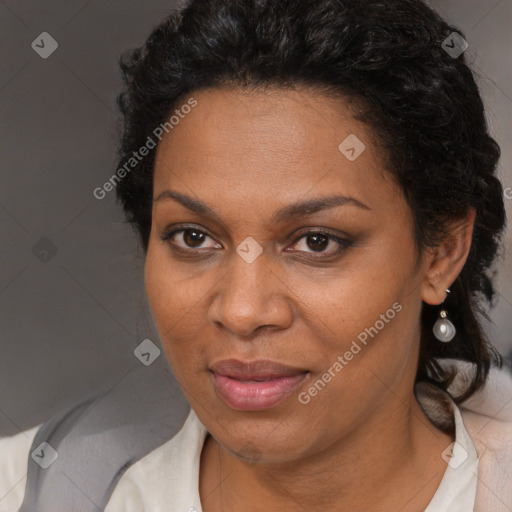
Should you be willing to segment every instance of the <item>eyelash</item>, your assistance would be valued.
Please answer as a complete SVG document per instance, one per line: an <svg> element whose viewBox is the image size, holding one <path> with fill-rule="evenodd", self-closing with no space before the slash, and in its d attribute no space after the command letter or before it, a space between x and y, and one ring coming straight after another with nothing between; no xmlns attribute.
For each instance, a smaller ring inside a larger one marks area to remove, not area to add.
<svg viewBox="0 0 512 512"><path fill-rule="evenodd" d="M316 231L312 230L300 234L293 242L292 245L294 245L303 238L313 235L320 235L326 237L329 241L333 241L339 244L340 248L333 252L329 252L325 251L321 252L317 252L297 251L300 252L306 252L306 254L311 254L313 258L320 258L328 256L336 256L354 244L351 240L341 238L331 233L320 230ZM206 231L198 229L194 227L181 227L178 229L170 230L166 232L160 237L161 241L170 245L172 249L179 252L196 253L206 250L201 248L197 249L180 247L170 240L174 235L181 232L192 231L205 235L213 239ZM319 256L314 256L316 254Z"/></svg>

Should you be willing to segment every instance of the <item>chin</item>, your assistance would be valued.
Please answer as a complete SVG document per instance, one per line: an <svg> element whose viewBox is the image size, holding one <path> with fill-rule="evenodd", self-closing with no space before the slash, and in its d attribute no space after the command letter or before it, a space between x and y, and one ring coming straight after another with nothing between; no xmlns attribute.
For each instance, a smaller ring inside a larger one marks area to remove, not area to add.
<svg viewBox="0 0 512 512"><path fill-rule="evenodd" d="M293 461L304 456L305 440L303 434L298 430L295 436L291 431L273 431L275 428L275 423L273 428L248 431L242 433L234 426L235 435L230 435L229 428L222 429L217 437L215 430L211 432L218 443L226 452L239 459L250 464L261 464L284 463Z"/></svg>

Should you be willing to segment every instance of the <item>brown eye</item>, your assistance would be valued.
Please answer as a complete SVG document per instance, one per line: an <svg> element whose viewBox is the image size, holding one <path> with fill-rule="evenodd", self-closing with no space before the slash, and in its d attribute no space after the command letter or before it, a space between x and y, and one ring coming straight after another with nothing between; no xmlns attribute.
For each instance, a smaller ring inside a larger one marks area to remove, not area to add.
<svg viewBox="0 0 512 512"><path fill-rule="evenodd" d="M329 244L330 240L327 236L323 235L307 235L306 238L308 247L315 251L323 251Z"/></svg>
<svg viewBox="0 0 512 512"><path fill-rule="evenodd" d="M211 247L204 247L203 245L206 239L211 237L204 232L195 228L184 228L172 231L164 234L161 239L165 242L169 242L179 249L187 250L188 249L194 249L213 248ZM177 235L181 233L181 237Z"/></svg>
<svg viewBox="0 0 512 512"><path fill-rule="evenodd" d="M184 241L188 246L196 248L203 243L205 236L202 232L196 230L188 229L183 231L183 237L182 237Z"/></svg>
<svg viewBox="0 0 512 512"><path fill-rule="evenodd" d="M340 238L330 233L318 232L310 232L302 235L295 241L295 245L297 245L299 241L304 240L303 247L311 250L299 250L299 252L306 252L322 254L336 254L349 247L353 243L349 240ZM330 245L336 247L332 250L328 251L326 250Z"/></svg>

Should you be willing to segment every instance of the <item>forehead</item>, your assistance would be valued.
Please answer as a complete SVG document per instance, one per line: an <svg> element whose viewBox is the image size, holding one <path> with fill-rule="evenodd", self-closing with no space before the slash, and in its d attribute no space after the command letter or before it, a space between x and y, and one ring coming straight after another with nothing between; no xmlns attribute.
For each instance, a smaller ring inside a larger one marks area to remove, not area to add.
<svg viewBox="0 0 512 512"><path fill-rule="evenodd" d="M234 193L241 200L255 200L269 204L269 193L277 198L294 200L312 194L323 195L335 191L372 201L397 192L395 183L384 169L383 156L373 141L373 134L370 127L354 118L351 104L346 100L318 93L306 88L296 90L274 89L263 91L250 91L238 89L214 89L198 91L191 95L198 104L186 114L181 115L179 121L163 138L158 148L155 164L154 189L155 198L167 188L179 189L188 194L192 191L203 198L228 197L232 200Z"/></svg>

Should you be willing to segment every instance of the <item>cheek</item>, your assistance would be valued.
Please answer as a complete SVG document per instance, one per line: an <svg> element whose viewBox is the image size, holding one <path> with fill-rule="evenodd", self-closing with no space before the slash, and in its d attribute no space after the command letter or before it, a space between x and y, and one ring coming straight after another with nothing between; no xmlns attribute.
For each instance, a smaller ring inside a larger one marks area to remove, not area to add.
<svg viewBox="0 0 512 512"><path fill-rule="evenodd" d="M329 379L328 389L318 394L311 404L318 414L329 413L329 405L340 400L356 409L363 404L376 401L379 395L397 384L395 380L414 366L415 353L419 342L419 319L421 308L416 281L418 277L414 270L414 253L408 245L395 245L386 243L353 262L347 271L342 271L333 279L324 283L323 293L309 294L315 299L308 304L312 305L310 325L314 330L310 338L311 347L307 351L319 364L314 368L319 371L315 377ZM301 291L307 296L307 286ZM311 285L311 290L319 288Z"/></svg>
<svg viewBox="0 0 512 512"><path fill-rule="evenodd" d="M184 279L182 274L172 269L167 258L159 251L152 248L150 244L146 258L144 273L145 286L148 300L159 335L168 360L175 373L187 369L196 358L199 350L195 342L200 337L196 335L204 321L204 315L199 315L201 295L204 295L204 290L200 291L191 279Z"/></svg>
<svg viewBox="0 0 512 512"><path fill-rule="evenodd" d="M403 321L411 314L416 317L416 312L406 307L406 302L414 305L418 295L410 292L416 287L417 277L414 272L412 254L407 246L385 242L361 250L346 259L337 269L309 275L295 271L280 271L280 278L286 281L287 288L294 291L289 296L297 304L299 320L303 322L305 328L313 331L308 337L320 354L328 354L342 353L349 348L353 340L359 339L363 341L373 339L368 331L374 334L376 328L379 336L390 337L389 343L395 343L395 338L399 333L402 340L404 336L404 327L413 328L414 325ZM402 309L399 314L395 309Z"/></svg>

